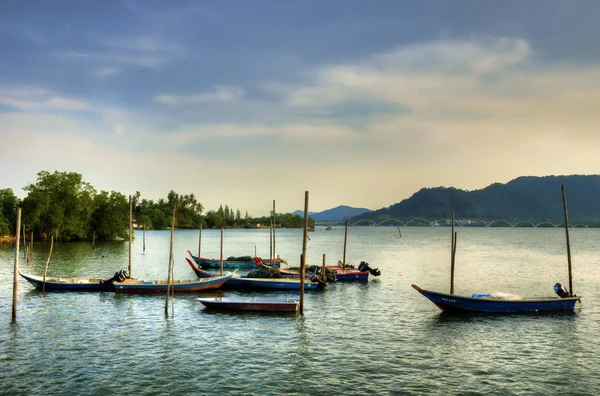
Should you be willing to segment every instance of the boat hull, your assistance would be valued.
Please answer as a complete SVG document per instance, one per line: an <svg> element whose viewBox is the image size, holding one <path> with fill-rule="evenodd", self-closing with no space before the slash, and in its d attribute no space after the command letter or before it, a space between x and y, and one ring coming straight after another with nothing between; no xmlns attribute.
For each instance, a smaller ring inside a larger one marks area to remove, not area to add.
<svg viewBox="0 0 600 396"><path fill-rule="evenodd" d="M254 260L247 261L229 260L223 260L223 269L256 269L258 266ZM196 264L199 264L202 268L219 269L221 268L221 261L217 259L197 258L199 257L195 256L188 251L188 252ZM281 260L276 258L273 262L275 267L281 267ZM267 265L271 265L271 260L267 259L261 261Z"/></svg>
<svg viewBox="0 0 600 396"><path fill-rule="evenodd" d="M213 298L199 298L198 301L199 301L208 308L217 310L236 311L274 312L298 312L299 308L299 301L294 299L260 298L226 298L217 297Z"/></svg>
<svg viewBox="0 0 600 396"><path fill-rule="evenodd" d="M189 280L174 280L170 287L177 293L188 292L194 292L214 290L220 288L233 276L231 275ZM166 293L168 286L166 280L148 281L128 279L123 282L115 282L115 292L120 293Z"/></svg>
<svg viewBox="0 0 600 396"><path fill-rule="evenodd" d="M527 298L515 300L505 300L490 298L480 298L468 297L430 291L422 289L416 285L411 285L419 292L433 303L444 312L461 313L475 312L478 313L511 313L530 312L553 311L573 311L577 301L580 301L580 297L558 298L551 297L545 298Z"/></svg>
<svg viewBox="0 0 600 396"><path fill-rule="evenodd" d="M116 287L111 283L102 283L103 279L95 278L62 278L46 277L45 291L80 291L91 292L114 291ZM44 284L43 277L19 273L22 277L35 287L39 289L44 289Z"/></svg>
<svg viewBox="0 0 600 396"><path fill-rule="evenodd" d="M265 290L300 290L301 286L300 279L296 278L233 278L227 281L223 288L228 289L242 289ZM307 281L304 282L304 290L317 290L319 287L319 283Z"/></svg>

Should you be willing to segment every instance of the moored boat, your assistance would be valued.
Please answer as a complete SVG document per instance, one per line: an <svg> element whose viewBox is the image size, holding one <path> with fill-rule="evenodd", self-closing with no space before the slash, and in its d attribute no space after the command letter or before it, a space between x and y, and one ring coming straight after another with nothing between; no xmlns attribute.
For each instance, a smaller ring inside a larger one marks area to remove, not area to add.
<svg viewBox="0 0 600 396"><path fill-rule="evenodd" d="M226 282L232 278L232 275L226 275L224 276L218 276L207 278L184 280L172 280L170 287L176 292L193 292L214 290L223 286ZM167 291L168 287L167 280L153 280L149 281L133 279L126 279L122 282L114 282L115 292L120 293L162 293Z"/></svg>
<svg viewBox="0 0 600 396"><path fill-rule="evenodd" d="M238 311L278 312L298 312L299 308L299 299L293 299L272 298L258 297L215 297L213 298L198 298L197 300L208 308L217 310Z"/></svg>
<svg viewBox="0 0 600 396"><path fill-rule="evenodd" d="M223 269L253 269L258 268L253 258L249 256L247 257L242 257L238 258L230 257L223 261ZM220 259L199 258L193 254L188 249L188 252L196 264L199 264L202 268L219 269L221 268L221 263ZM282 260L278 257L273 260L265 259L262 261L271 266L280 267Z"/></svg>
<svg viewBox="0 0 600 396"><path fill-rule="evenodd" d="M423 289L418 286L413 284L412 286L444 312L463 313L471 312L490 313L510 313L573 310L577 301L580 301L580 297L545 297L523 298L515 298L509 299L491 294L475 294L470 297L430 291Z"/></svg>
<svg viewBox="0 0 600 396"><path fill-rule="evenodd" d="M125 280L128 276L126 271L122 271L116 272L112 278L105 279L99 278L85 278L63 277L46 277L45 282L43 276L30 275L19 272L19 275L22 277L35 287L39 289L44 289L48 291L87 291L92 292L111 291L115 290L114 281Z"/></svg>

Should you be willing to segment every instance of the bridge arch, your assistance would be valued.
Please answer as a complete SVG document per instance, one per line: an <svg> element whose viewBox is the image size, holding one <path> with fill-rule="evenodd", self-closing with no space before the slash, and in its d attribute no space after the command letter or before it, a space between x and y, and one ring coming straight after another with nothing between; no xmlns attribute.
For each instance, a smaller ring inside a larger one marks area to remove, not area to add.
<svg viewBox="0 0 600 396"><path fill-rule="evenodd" d="M500 220L495 220L488 223L487 227L489 227L496 223L504 223L510 226L510 227L514 227L509 221L505 220L498 219Z"/></svg>
<svg viewBox="0 0 600 396"><path fill-rule="evenodd" d="M355 226L361 223L369 223L376 226L378 225L377 223L371 220L367 219L362 219L364 220L359 220L356 222L348 225Z"/></svg>
<svg viewBox="0 0 600 396"><path fill-rule="evenodd" d="M430 225L430 226L432 225L432 221L430 221L424 218L414 218L409 220L403 225L407 226L411 223L417 221L422 221Z"/></svg>
<svg viewBox="0 0 600 396"><path fill-rule="evenodd" d="M394 219L385 219L378 224L376 225L380 226L386 223L387 222L395 222L400 225L405 226L405 224L402 220Z"/></svg>
<svg viewBox="0 0 600 396"><path fill-rule="evenodd" d="M519 221L515 223L512 224L511 227L515 227L519 225L520 224L528 224L535 228L537 228L537 225L529 221L528 221L522 220L524 221Z"/></svg>

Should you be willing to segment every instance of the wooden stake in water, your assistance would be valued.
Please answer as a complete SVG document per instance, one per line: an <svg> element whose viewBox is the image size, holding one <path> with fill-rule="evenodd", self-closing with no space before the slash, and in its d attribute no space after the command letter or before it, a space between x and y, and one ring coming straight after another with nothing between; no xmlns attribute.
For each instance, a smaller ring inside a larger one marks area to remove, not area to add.
<svg viewBox="0 0 600 396"><path fill-rule="evenodd" d="M323 254L322 272L322 280L324 283L327 282L326 269L326 254Z"/></svg>
<svg viewBox="0 0 600 396"><path fill-rule="evenodd" d="M454 280L455 260L455 240L456 236L454 223L455 223L454 211L453 213L452 211L451 224L451 263L450 286L450 294L454 294Z"/></svg>
<svg viewBox="0 0 600 396"><path fill-rule="evenodd" d="M170 247L169 262L169 266L167 282L167 290L165 308L165 316L169 317L168 316L168 310L170 293L172 281L173 267L173 258L174 236L174 230L176 211L176 207L177 203L175 200L173 211L172 221L171 234Z"/></svg>
<svg viewBox="0 0 600 396"><path fill-rule="evenodd" d="M54 239L52 234L51 237L51 244L50 248L49 255L46 262L43 280L43 293L45 292L46 280L47 275L47 271L50 259L52 254L53 248L53 241Z"/></svg>
<svg viewBox="0 0 600 396"><path fill-rule="evenodd" d="M21 208L17 208L16 239L15 254L14 265L13 288L12 320L14 322L16 319L17 314L18 294L18 276L19 268L18 264L19 256L20 239L21 217Z"/></svg>
<svg viewBox="0 0 600 396"><path fill-rule="evenodd" d="M201 222L199 229L199 236L198 253L198 260L200 260L201 254L202 236L202 230L203 226ZM200 263L200 261L197 262Z"/></svg>
<svg viewBox="0 0 600 396"><path fill-rule="evenodd" d="M309 192L305 190L304 220L304 226L303 245L301 259L301 269L300 274L301 278L300 299L300 303L299 312L303 314L304 302L304 288L305 274L306 256L308 233L308 214Z"/></svg>
<svg viewBox="0 0 600 396"><path fill-rule="evenodd" d="M271 218L269 230L271 232L269 233L270 239L269 247L270 251L269 256L270 262L272 265L273 253L273 244L272 246L273 240L273 222Z"/></svg>
<svg viewBox="0 0 600 396"><path fill-rule="evenodd" d="M223 276L224 270L224 228L221 228L221 240L220 259L220 275Z"/></svg>
<svg viewBox="0 0 600 396"><path fill-rule="evenodd" d="M570 246L569 229L569 225L568 214L566 193L564 185L561 185L564 212L565 224L566 239L568 262L569 289L569 291L571 296L575 295L574 294L572 280L572 270L571 253Z"/></svg>
<svg viewBox="0 0 600 396"><path fill-rule="evenodd" d="M347 238L348 224L348 220L346 220L345 225L345 230L344 243L343 254L342 269L345 269L346 261L346 254Z"/></svg>
<svg viewBox="0 0 600 396"><path fill-rule="evenodd" d="M272 257L271 266L275 266L276 252L276 217L275 204L275 200L273 200L273 240Z"/></svg>
<svg viewBox="0 0 600 396"><path fill-rule="evenodd" d="M133 225L132 218L132 198L130 194L129 197L129 267L128 269L129 273L129 277L132 278L132 244L133 228L132 223Z"/></svg>
<svg viewBox="0 0 600 396"><path fill-rule="evenodd" d="M143 254L145 254L146 246L146 226L144 223L143 228Z"/></svg>

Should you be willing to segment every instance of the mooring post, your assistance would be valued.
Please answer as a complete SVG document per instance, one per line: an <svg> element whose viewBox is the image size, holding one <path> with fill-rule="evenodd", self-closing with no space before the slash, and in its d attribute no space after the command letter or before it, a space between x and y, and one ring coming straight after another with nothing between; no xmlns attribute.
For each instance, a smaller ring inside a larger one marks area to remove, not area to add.
<svg viewBox="0 0 600 396"><path fill-rule="evenodd" d="M143 228L143 254L145 254L146 246L146 226L144 223Z"/></svg>
<svg viewBox="0 0 600 396"><path fill-rule="evenodd" d="M169 300L171 288L173 269L173 259L174 237L174 229L176 213L176 208L177 202L175 201L173 209L170 244L169 265L167 281L167 289L165 307L165 316L168 317L168 312Z"/></svg>
<svg viewBox="0 0 600 396"><path fill-rule="evenodd" d="M326 272L326 254L323 254L322 272L322 281L325 283L327 281Z"/></svg>
<svg viewBox="0 0 600 396"><path fill-rule="evenodd" d="M223 276L224 272L224 229L222 226L221 231L221 237L220 256L220 275Z"/></svg>
<svg viewBox="0 0 600 396"><path fill-rule="evenodd" d="M301 278L300 303L300 307L299 309L300 313L303 313L304 303L304 286L305 274L306 256L308 233L308 212L309 192L305 190L304 220L304 226L303 245L301 259L301 270L300 274Z"/></svg>
<svg viewBox="0 0 600 396"><path fill-rule="evenodd" d="M346 220L345 225L345 230L344 243L343 254L342 269L345 269L346 261L346 254L347 240L348 224L348 220Z"/></svg>
<svg viewBox="0 0 600 396"><path fill-rule="evenodd" d="M572 270L571 253L570 246L569 229L569 225L568 214L566 193L564 184L561 186L563 201L565 224L566 239L568 262L569 289L570 296L574 295L572 280Z"/></svg>
<svg viewBox="0 0 600 396"><path fill-rule="evenodd" d="M132 198L130 194L129 197L129 265L128 269L129 273L129 277L132 278L132 242L133 228L132 223L133 225L132 218Z"/></svg>
<svg viewBox="0 0 600 396"><path fill-rule="evenodd" d="M198 265L200 265L201 250L202 240L202 230L203 226L201 222L200 224L199 231L199 236L198 253Z"/></svg>
<svg viewBox="0 0 600 396"><path fill-rule="evenodd" d="M51 244L49 254L46 262L44 274L43 283L43 293L45 293L46 279L47 275L47 271L49 263L52 254L53 248L53 244L54 236L52 233L51 238Z"/></svg>
<svg viewBox="0 0 600 396"><path fill-rule="evenodd" d="M276 252L276 215L275 204L275 200L273 200L273 240L272 257L271 266L275 266Z"/></svg>
<svg viewBox="0 0 600 396"><path fill-rule="evenodd" d="M451 263L450 286L450 294L454 294L454 280L455 260L455 240L456 236L454 222L455 224L455 217L454 212L452 212L451 221Z"/></svg>
<svg viewBox="0 0 600 396"><path fill-rule="evenodd" d="M270 250L269 257L270 262L272 265L273 259L273 221L271 218L270 222L269 233L270 239L269 248Z"/></svg>
<svg viewBox="0 0 600 396"><path fill-rule="evenodd" d="M21 217L21 209L20 206L17 210L16 238L15 254L14 265L13 288L13 295L12 318L13 323L16 319L17 314L18 294L18 277L19 267L18 267L20 239Z"/></svg>

